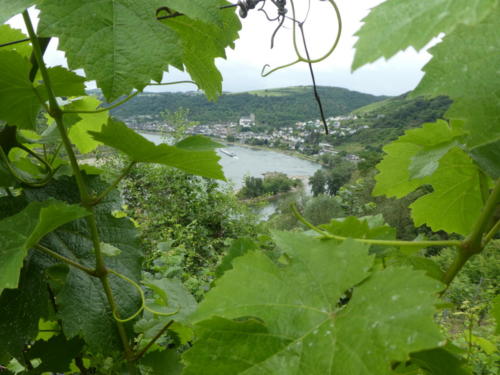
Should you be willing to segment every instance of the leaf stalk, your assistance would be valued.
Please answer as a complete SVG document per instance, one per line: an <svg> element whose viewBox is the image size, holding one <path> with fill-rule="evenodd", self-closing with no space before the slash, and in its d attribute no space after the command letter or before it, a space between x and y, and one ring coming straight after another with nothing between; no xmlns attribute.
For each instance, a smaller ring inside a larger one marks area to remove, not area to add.
<svg viewBox="0 0 500 375"><path fill-rule="evenodd" d="M456 240L430 241L413 241L391 240L363 239L361 238L350 238L357 242L374 245L381 245L403 247L420 247L441 246L445 247L450 246L460 246L463 242ZM303 217L298 210L295 204L292 204L291 207L294 214L298 220L309 228L320 234L325 238L329 239L333 239L341 241L347 240L350 237L339 236L323 230L315 226Z"/></svg>

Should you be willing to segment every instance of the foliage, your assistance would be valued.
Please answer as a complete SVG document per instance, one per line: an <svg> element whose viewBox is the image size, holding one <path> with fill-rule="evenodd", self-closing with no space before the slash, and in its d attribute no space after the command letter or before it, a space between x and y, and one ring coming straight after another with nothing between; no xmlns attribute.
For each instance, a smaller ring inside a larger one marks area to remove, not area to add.
<svg viewBox="0 0 500 375"><path fill-rule="evenodd" d="M495 340L478 325L484 307L463 303L460 310L466 341L442 330L434 318L447 307L446 292L460 276L475 278L475 263L499 230L498 133L498 25L500 6L496 0L414 2L407 0L388 0L372 10L359 34L354 68L412 46L420 48L443 31L446 35L434 48L423 79L415 94L444 95L454 100L444 119L411 130L383 150L386 154L380 164L374 193L399 198L422 192L412 205L412 219L454 238L397 240L395 231L380 216L346 217L316 227L293 208L295 219L307 227L309 232L273 232L272 237L280 251L269 256L261 250L270 238L255 236L255 226L219 194L214 180L199 180L184 173L224 180L212 140L190 136L173 145L155 145L114 119L105 120L109 107L90 109L89 99L81 99L86 81L95 80L108 102L143 88L153 80L159 81L169 65L186 70L211 99L221 92L221 77L213 64L236 39L240 24L234 12L217 9L227 2L166 0L168 7L185 15L159 22L153 15L165 13L163 1L102 0L98 2L47 0L36 3L40 10L39 32L35 32L26 8L35 1L14 0L0 10L1 21L22 10L32 54L21 48L0 51L1 82L0 95L0 185L6 192L0 199L1 256L0 261L0 362L17 373L66 372L111 374L159 374L168 371L187 374L336 374L443 373L443 362L456 374L483 373L495 365ZM74 150L91 150L100 143L123 153L127 160L108 182L99 167L85 167ZM135 224L125 213L118 187L127 176L136 173L138 186L150 180L159 191L149 198L139 189L127 192L131 212L146 223L147 264ZM58 37L71 69L47 68L43 55L48 40L40 37ZM446 260L443 270L420 249L454 247L453 261ZM179 278L197 292L219 275L199 306ZM221 238L233 238L244 233L257 240L236 240L224 261ZM341 206L346 200L341 189L335 199ZM6 27L2 39L18 36ZM38 335L48 325L54 336ZM496 276L498 268L479 271ZM321 138L315 136L310 141L314 147ZM148 166L133 171L140 162ZM466 347L466 356L455 346ZM82 68L84 77L72 72ZM362 180L354 188L364 190ZM491 313L497 315L497 301Z"/></svg>
<svg viewBox="0 0 500 375"><path fill-rule="evenodd" d="M246 208L238 203L236 199L228 189L221 189L215 181L192 176L173 169L162 167L136 167L123 182L122 192L127 214L136 221L141 233L141 239L147 253L147 270L151 273L169 277L177 277L184 281L190 290L199 298L205 292L214 276L214 268L224 254L231 239L247 236L256 236L258 228L256 220Z"/></svg>
<svg viewBox="0 0 500 375"><path fill-rule="evenodd" d="M350 180L353 170L354 172L355 167L352 162L350 162L340 157L337 157L330 161L329 162L329 168L324 168L317 171L315 173L309 180L309 184L311 185L311 189L314 196L321 194L335 195L342 186Z"/></svg>
<svg viewBox="0 0 500 375"><path fill-rule="evenodd" d="M284 230L303 229L304 227L296 217L291 208L291 204L297 204L303 212L305 218L312 223L316 225L328 222L332 219L345 216L345 211L336 198L328 195L319 195L315 197L305 195L305 194L297 193L279 200L277 204L276 211L270 218L268 222L269 227L273 229Z"/></svg>
<svg viewBox="0 0 500 375"><path fill-rule="evenodd" d="M189 109L180 108L174 112L168 110L160 113L162 118L170 129L169 131L164 131L164 137L172 140L177 142L184 138L188 129L198 124L194 122L188 120L189 114Z"/></svg>
<svg viewBox="0 0 500 375"><path fill-rule="evenodd" d="M373 103L367 106L358 109L353 112L358 118L355 122L358 126L367 126L367 128L360 129L354 134L341 138L327 137L328 141L335 145L345 143L359 143L367 147L373 147L380 148L403 134L405 130L417 127L426 122L433 122L442 117L449 107L451 103L450 99L443 96L439 96L434 98L422 97L411 98L409 94L405 94L400 96Z"/></svg>
<svg viewBox="0 0 500 375"><path fill-rule="evenodd" d="M243 186L238 193L239 198L254 198L266 195L274 195L291 191L294 188L302 187L302 182L298 179L289 178L285 173L274 172L265 174L264 178L248 176L245 177Z"/></svg>

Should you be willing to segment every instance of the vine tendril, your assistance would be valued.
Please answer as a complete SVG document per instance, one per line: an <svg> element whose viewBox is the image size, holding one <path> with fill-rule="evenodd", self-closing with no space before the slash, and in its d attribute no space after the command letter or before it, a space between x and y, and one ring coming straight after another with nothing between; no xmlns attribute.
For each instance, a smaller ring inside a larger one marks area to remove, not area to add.
<svg viewBox="0 0 500 375"><path fill-rule="evenodd" d="M156 311L147 306L146 302L146 298L143 290L141 286L137 283L131 279L124 275L118 272L108 268L108 272L120 278L133 286L138 292L140 296L141 300L141 305L137 311L129 317L124 319L120 318L117 314L116 308L112 313L115 320L121 323L125 323L130 321L134 319L144 310L145 310L155 315L167 317L172 316L176 314L181 310L179 306L175 311L167 313Z"/></svg>

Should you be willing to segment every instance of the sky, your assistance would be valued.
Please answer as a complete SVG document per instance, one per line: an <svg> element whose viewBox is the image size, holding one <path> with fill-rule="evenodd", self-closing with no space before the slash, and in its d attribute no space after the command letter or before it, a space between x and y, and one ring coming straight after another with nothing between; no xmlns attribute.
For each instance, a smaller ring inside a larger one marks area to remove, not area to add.
<svg viewBox="0 0 500 375"><path fill-rule="evenodd" d="M376 95L398 95L411 90L417 85L423 74L421 70L431 56L425 51L418 53L411 48L398 54L388 61L381 59L352 73L350 68L354 54L355 32L361 27L363 18L368 14L370 10L384 0L337 0L343 22L343 31L338 47L328 59L314 65L317 84L323 86L335 86ZM262 12L253 9L242 22L242 29L234 49L227 49L227 60L217 59L216 63L223 76L223 90L233 92L302 85L312 85L308 65L302 63L274 73L266 77L261 77L262 67L266 64L274 67L294 61L295 57L292 41L291 21L277 33L274 49L270 49L271 35L278 24L268 21ZM337 30L337 23L334 11L327 1L311 0L311 5L305 27L308 46L312 59L321 56L329 49L335 38ZM57 50L57 41L53 39L45 56L49 65L66 65L64 53ZM193 85L178 85L163 87L150 87L144 91L180 91L193 90ZM307 11L308 0L295 0L297 10L296 19L303 20ZM189 78L184 73L174 70L164 76L164 81L175 81ZM18 15L9 22L14 27L24 29L22 20ZM273 5L268 1L266 7L271 17L275 13Z"/></svg>

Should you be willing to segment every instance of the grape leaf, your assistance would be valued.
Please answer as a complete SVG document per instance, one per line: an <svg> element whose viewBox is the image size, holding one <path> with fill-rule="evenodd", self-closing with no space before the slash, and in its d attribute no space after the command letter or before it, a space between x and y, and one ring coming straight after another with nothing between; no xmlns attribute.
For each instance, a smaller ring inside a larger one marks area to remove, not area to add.
<svg viewBox="0 0 500 375"><path fill-rule="evenodd" d="M162 0L108 0L98 1L76 0L45 0L38 5L41 10L39 32L41 36L55 36L59 38L59 48L65 52L71 70L83 68L89 80L96 80L107 100L111 102L135 88L141 90L152 80L160 81L164 70L169 64L180 65L180 49L175 32L156 20L155 15L156 9L166 5Z"/></svg>
<svg viewBox="0 0 500 375"><path fill-rule="evenodd" d="M100 280L72 267L71 267L63 287L56 297L59 309L58 316L63 321L63 332L68 339L78 336L82 337L92 352L109 353L114 350L122 349L115 322L113 318L105 295ZM112 216L110 212L121 208L121 199L118 191L113 191L94 209L97 223L100 240L121 250L121 254L106 259L107 266L137 282L140 278L141 273L142 255L135 226L126 218L119 219ZM88 267L95 267L95 257L92 251L93 243L85 220L77 220L66 225L45 237L42 243L49 248ZM72 204L81 201L74 178L62 177L43 188L35 189L25 189L25 196L31 201L44 201L51 198L56 198ZM110 274L109 279L119 313L125 317L132 315L139 307L140 298L134 288L128 283ZM91 191L100 192L108 186L97 177L86 176L87 182Z"/></svg>
<svg viewBox="0 0 500 375"><path fill-rule="evenodd" d="M143 282L144 285L154 291L154 292L157 297L155 300L148 302L153 302L150 307L157 311L168 313L177 311L177 313L167 318L167 320L163 319L166 322L173 319L181 322L185 322L187 317L196 309L197 303L193 296L189 293L180 280L163 278L159 280L148 280Z"/></svg>
<svg viewBox="0 0 500 375"><path fill-rule="evenodd" d="M152 339L172 320L176 321L176 325L169 328L178 334L182 334L186 329L187 318L195 311L197 304L193 296L189 293L180 280L163 278L159 280L148 280L142 283L155 292L155 299L151 298L147 300L147 305L154 310L165 313L174 313L173 315L167 316L154 315L149 312L145 312L143 317L135 324L134 328L135 332L143 334L146 339Z"/></svg>
<svg viewBox="0 0 500 375"><path fill-rule="evenodd" d="M435 148L447 150L453 142L463 136L464 132L461 126L461 122L454 121L449 124L445 121L439 120L434 123L426 123L420 128L408 130L400 138L384 147L385 158L376 166L380 173L375 177L376 185L373 191L373 195L385 195L389 197L401 198L422 185L430 182L429 176L436 171L439 159L443 156L442 152L434 152ZM422 178L411 178L410 169L415 173Z"/></svg>
<svg viewBox="0 0 500 375"><path fill-rule="evenodd" d="M320 240L301 233L276 233L274 238L278 246L289 255L289 265L278 266L260 252L251 252L233 261L233 269L225 273L208 293L192 317L198 338L193 347L184 354L185 374L251 374L274 373L347 374L373 375L386 374L391 361L405 360L410 352L436 347L442 338L438 327L433 320L437 298L434 294L442 288L442 284L408 268L389 267L381 271L371 270L374 258L368 254L368 246L349 240L341 244L328 240ZM352 296L344 306L340 299L352 288Z"/></svg>
<svg viewBox="0 0 500 375"><path fill-rule="evenodd" d="M189 173L209 178L225 180L221 166L217 163L220 158L214 150L206 151L191 151L186 148L186 144L191 143L190 139L186 139L181 142L181 147L170 146L165 144L156 145L122 123L114 120L110 119L107 125L102 128L101 132L89 132L95 140L121 151L128 155L132 160L138 162L157 163L177 168ZM209 149L213 147L213 142L206 138L198 137L196 139L197 149L206 148L201 146L203 140Z"/></svg>
<svg viewBox="0 0 500 375"><path fill-rule="evenodd" d="M355 46L356 52L352 66L354 70L381 57L388 59L398 52L412 46L418 51L424 47L432 38L436 37L441 33L451 34L460 24L474 25L479 22L489 14L498 4L498 0L430 0L424 1L402 0L388 0L373 9L364 20L364 25L356 34L359 38Z"/></svg>
<svg viewBox="0 0 500 375"><path fill-rule="evenodd" d="M192 0L188 2L181 0L163 0L164 4L171 10L179 12L184 14L191 18L207 22L216 24L221 22L221 15L219 10L219 6L229 3L227 1L213 0Z"/></svg>
<svg viewBox="0 0 500 375"><path fill-rule="evenodd" d="M470 155L479 166L490 176L494 179L500 178L500 137L492 141L470 149L469 152Z"/></svg>
<svg viewBox="0 0 500 375"><path fill-rule="evenodd" d="M444 348L437 348L435 349L427 350L411 354L411 362L416 364L423 369L429 374L434 375L469 375L472 373L466 366L467 361Z"/></svg>
<svg viewBox="0 0 500 375"><path fill-rule="evenodd" d="M480 189L480 171L468 156L462 150L454 148L441 160L439 168L433 176L431 181L434 191L416 200L410 207L412 211L412 217L416 226L426 224L431 227L433 231L443 230L464 235L468 235L479 216L484 203Z"/></svg>
<svg viewBox="0 0 500 375"><path fill-rule="evenodd" d="M500 40L498 19L500 15L500 7L496 7L480 24L469 26L461 26L453 33L445 37L441 43L431 49L433 58L424 68L425 76L412 95L446 95L452 98L454 102L447 113L446 117L465 121L465 129L470 133L467 142L472 147L487 143L500 137L500 93L497 89L500 85L500 75L498 71L498 66L500 62ZM469 8L463 8L469 12Z"/></svg>
<svg viewBox="0 0 500 375"><path fill-rule="evenodd" d="M46 316L48 307L48 298L47 285L44 281L43 270L32 258L35 256L29 256L27 260L26 265L22 270L18 289L6 289L0 295L0 330L1 334L0 347L0 359L12 356L22 359L22 354L26 344L27 344L37 336L38 330L38 324L41 317Z"/></svg>
<svg viewBox="0 0 500 375"><path fill-rule="evenodd" d="M68 70L61 66L52 67L47 69L51 82L51 87L56 97L77 96L82 96L86 95L85 88L85 77L80 76L73 72ZM46 90L40 90L42 94L42 98L47 99L47 94Z"/></svg>
<svg viewBox="0 0 500 375"><path fill-rule="evenodd" d="M196 135L194 136L190 136L186 138L175 144L176 148L181 148L190 151L210 151L216 148L224 147L219 143L215 142L208 138L200 135Z"/></svg>
<svg viewBox="0 0 500 375"><path fill-rule="evenodd" d="M0 293L6 288L18 288L19 273L23 265L23 261L31 247L36 244L46 235L60 226L69 222L88 215L88 211L80 206L70 205L52 200L42 203L31 203L22 211L15 215L2 220L0 224Z"/></svg>
<svg viewBox="0 0 500 375"><path fill-rule="evenodd" d="M2 73L0 76L0 119L20 128L34 129L36 117L40 109L41 105L29 77L31 66L28 60L19 54L13 51L0 51L0 70Z"/></svg>
<svg viewBox="0 0 500 375"><path fill-rule="evenodd" d="M378 215L375 217L368 217L362 218L352 217L352 216L340 219L333 219L330 223L321 225L320 228L324 229L332 234L345 237L356 238L381 239L387 239L385 240L395 239L396 235L396 230L387 225L381 220L369 220L372 218L381 219L383 215Z"/></svg>
<svg viewBox="0 0 500 375"><path fill-rule="evenodd" d="M180 375L183 367L181 363L179 354L174 349L164 350L165 351L155 352L149 353L142 358L139 362L138 366L141 371L141 375L155 375L159 374Z"/></svg>
<svg viewBox="0 0 500 375"><path fill-rule="evenodd" d="M2 44L24 39L28 38L24 33L17 29L12 28L8 25L0 25L0 44ZM2 50L5 51L9 50L14 51L24 57L30 57L32 49L29 42L25 42L2 47Z"/></svg>
<svg viewBox="0 0 500 375"><path fill-rule="evenodd" d="M35 0L0 0L0 24L2 24L8 20L12 17L28 8L35 3Z"/></svg>
<svg viewBox="0 0 500 375"><path fill-rule="evenodd" d="M232 269L232 261L236 258L241 256L247 253L252 250L258 250L258 245L254 241L249 238L240 238L234 240L226 255L216 269L215 273L217 277L222 276L228 270Z"/></svg>
<svg viewBox="0 0 500 375"><path fill-rule="evenodd" d="M98 113L90 114L86 113L74 114L69 114L65 115L65 120L70 124L69 135L71 141L82 154L88 153L94 151L101 143L97 141L87 132L92 131L97 132L101 131L103 125L107 123L109 116L109 112L106 111ZM79 111L77 110L89 111L96 110L101 103L97 98L88 96L65 106L63 109Z"/></svg>
<svg viewBox="0 0 500 375"><path fill-rule="evenodd" d="M222 77L215 64L214 60L219 57L226 58L225 49L229 46L233 46L233 42L238 36L238 32L241 27L241 23L233 11L228 10L220 12L222 16L222 23L219 25L212 23L207 23L189 18L185 17L180 17L164 21L168 26L177 32L182 43L183 59L183 63L192 78L205 93L209 99L216 99L222 92ZM221 5L227 4L227 1L213 0L211 2Z"/></svg>
<svg viewBox="0 0 500 375"><path fill-rule="evenodd" d="M68 341L63 335L59 335L53 337L47 341L38 341L33 344L27 352L25 358L29 360L40 359L42 363L34 370L30 373L37 374L41 374L47 372L56 373L63 373L70 370L70 365L73 359L80 354L84 344L80 338L74 338Z"/></svg>

